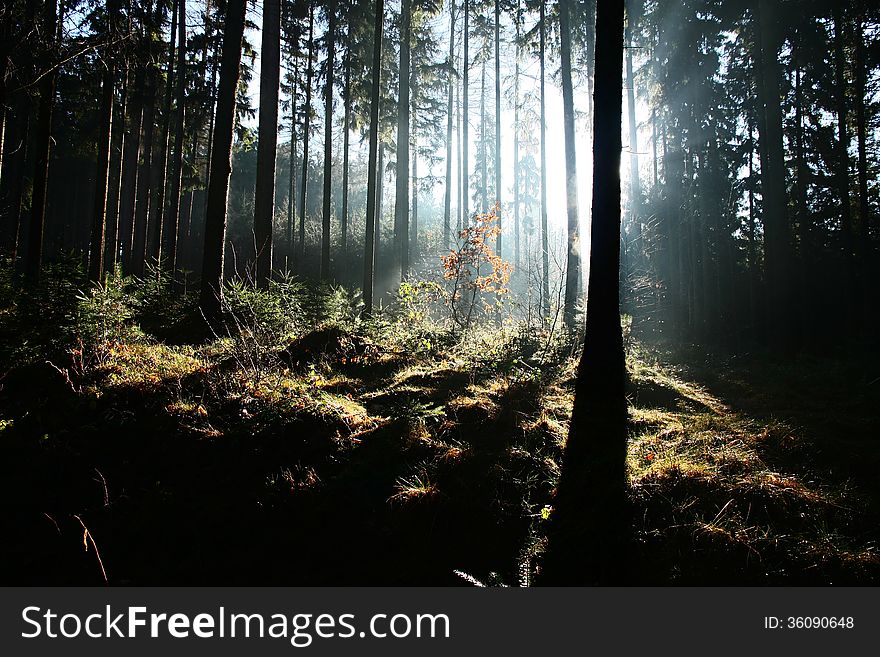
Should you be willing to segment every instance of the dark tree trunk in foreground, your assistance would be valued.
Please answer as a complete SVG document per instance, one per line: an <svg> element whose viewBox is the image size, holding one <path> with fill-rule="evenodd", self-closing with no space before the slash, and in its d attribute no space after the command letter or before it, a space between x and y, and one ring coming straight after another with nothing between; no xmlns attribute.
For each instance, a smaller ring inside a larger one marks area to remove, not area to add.
<svg viewBox="0 0 880 657"><path fill-rule="evenodd" d="M280 65L280 0L264 0L261 51L259 133L254 212L254 230L256 265L256 285L264 288L268 286L272 267L272 232L274 209Z"/></svg>
<svg viewBox="0 0 880 657"><path fill-rule="evenodd" d="M778 0L758 0L759 63L760 77L758 85L761 109L758 123L760 146L762 188L764 193L765 257L765 272L768 291L767 297L769 328L768 333L772 345L779 350L789 351L794 348L792 330L797 323L792 314L790 275L791 245L786 195L780 84L780 69L778 61L778 52L781 42L776 17Z"/></svg>
<svg viewBox="0 0 880 657"><path fill-rule="evenodd" d="M375 20L373 37L372 76L370 106L369 147L367 176L368 174L365 220L365 244L363 298L364 302L363 315L368 316L372 313L374 276L377 194L377 180L380 175L377 164L378 152L379 109L382 35L384 12L384 0L375 0Z"/></svg>
<svg viewBox="0 0 880 657"><path fill-rule="evenodd" d="M620 190L624 0L598 0L594 110L594 163L590 269L585 343L578 369L572 417L560 481L557 488L543 573L543 584L619 584L623 580L626 561L626 424L627 412L625 392L626 373L619 308L620 227L621 223Z"/></svg>
<svg viewBox="0 0 880 657"><path fill-rule="evenodd" d="M332 144L333 92L334 78L336 8L335 2L331 2L327 9L328 17L328 24L326 41L327 55L327 64L325 90L324 160L323 165L322 233L321 244L320 279L324 281L329 281L331 268L331 232Z"/></svg>
<svg viewBox="0 0 880 657"><path fill-rule="evenodd" d="M409 184L410 108L410 47L411 13L409 0L402 0L401 11L401 41L399 57L399 85L397 129L396 178L394 227L395 267L399 280L404 280L408 271Z"/></svg>
<svg viewBox="0 0 880 657"><path fill-rule="evenodd" d="M577 303L580 296L581 276L580 234L575 139L575 126L571 58L570 0L560 0L559 8L560 16L561 69L563 100L563 107L566 178L566 197L568 237L564 308L564 318L566 326L570 329L574 328Z"/></svg>
<svg viewBox="0 0 880 657"><path fill-rule="evenodd" d="M43 26L47 40L44 64L48 69L39 82L39 104L34 139L35 161L27 258L25 262L25 275L31 281L37 281L41 268L50 157L52 117L56 87L57 67L52 60L55 55L53 48L56 41L57 21L57 0L47 0L44 7Z"/></svg>
<svg viewBox="0 0 880 657"><path fill-rule="evenodd" d="M204 249L200 297L201 309L209 319L220 317L224 272L225 240L227 219L226 210L229 181L232 169L232 155L236 94L239 78L243 35L247 0L228 0L221 59L221 65L213 140L211 168L204 233Z"/></svg>

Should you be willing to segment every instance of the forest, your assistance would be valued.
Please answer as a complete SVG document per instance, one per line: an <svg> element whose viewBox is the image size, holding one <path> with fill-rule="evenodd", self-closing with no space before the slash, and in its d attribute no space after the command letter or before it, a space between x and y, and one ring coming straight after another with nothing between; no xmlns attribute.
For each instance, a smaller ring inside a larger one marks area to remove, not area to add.
<svg viewBox="0 0 880 657"><path fill-rule="evenodd" d="M880 349L877 287L880 273L880 6L862 0L5 0L0 7L0 502L5 533L0 579L6 585L426 585L486 587L564 585L876 585L880 580Z"/></svg>

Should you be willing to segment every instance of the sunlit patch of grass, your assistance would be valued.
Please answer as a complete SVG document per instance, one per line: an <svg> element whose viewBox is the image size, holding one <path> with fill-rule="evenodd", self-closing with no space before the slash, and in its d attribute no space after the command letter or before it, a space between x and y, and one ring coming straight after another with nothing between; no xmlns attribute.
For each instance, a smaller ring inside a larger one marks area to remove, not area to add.
<svg viewBox="0 0 880 657"><path fill-rule="evenodd" d="M388 499L388 503L410 503L435 499L439 496L439 490L436 484L434 483L425 469L421 469L419 472L406 476L399 477L395 485L396 492Z"/></svg>
<svg viewBox="0 0 880 657"><path fill-rule="evenodd" d="M98 368L97 372L106 376L104 387L126 386L135 387L154 386L170 380L179 380L186 376L206 369L207 363L195 355L194 349L187 347L169 347L160 343L151 344L139 343L128 344L122 343L112 346L108 349L106 362Z"/></svg>

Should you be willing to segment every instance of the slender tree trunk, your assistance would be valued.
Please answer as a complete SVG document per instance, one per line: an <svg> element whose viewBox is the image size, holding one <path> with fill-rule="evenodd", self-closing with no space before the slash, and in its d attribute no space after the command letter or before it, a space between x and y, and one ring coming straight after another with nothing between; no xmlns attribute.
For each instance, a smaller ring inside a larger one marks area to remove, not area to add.
<svg viewBox="0 0 880 657"><path fill-rule="evenodd" d="M634 3L631 1L627 3L627 23L625 29L626 51L626 76L630 161L630 194L629 205L631 226L635 232L635 236L641 248L641 188L639 172L638 139L638 133L636 117L635 90L635 84L633 70L633 56L632 33L637 30L636 18L632 9Z"/></svg>
<svg viewBox="0 0 880 657"><path fill-rule="evenodd" d="M303 114L303 151L301 180L299 229L299 235L297 256L295 260L295 269L296 273L302 273L303 263L305 252L305 221L307 202L308 167L309 157L309 140L311 125L312 70L314 54L314 6L310 4L309 15L309 28L307 72L305 86L305 100Z"/></svg>
<svg viewBox="0 0 880 657"><path fill-rule="evenodd" d="M622 79L623 71L623 0L598 0L594 111L594 156L592 226L586 336L575 385L575 398L560 482L557 488L543 575L546 584L619 584L625 579L627 522L626 503L627 406L625 394L626 374L619 306L620 191Z"/></svg>
<svg viewBox="0 0 880 657"><path fill-rule="evenodd" d="M342 184L342 207L340 221L340 246L344 280L347 280L349 272L348 259L349 188L349 158L351 123L351 88L350 84L351 70L351 44L349 43L346 49L343 101L344 106L343 129L343 161Z"/></svg>
<svg viewBox="0 0 880 657"><path fill-rule="evenodd" d="M172 16L169 55L166 69L167 73L164 88L162 116L162 128L159 155L154 161L154 178L156 182L150 211L148 245L148 253L151 259L159 267L162 258L163 228L168 165L168 159L174 78L174 64L177 47L177 26L179 21L181 0L175 0Z"/></svg>
<svg viewBox="0 0 880 657"><path fill-rule="evenodd" d="M156 96L156 81L157 71L151 66L146 74L145 91L145 100L143 112L143 161L137 179L137 196L135 210L135 227L132 269L134 274L139 276L144 274L144 270L148 241L148 225L150 213L151 181L153 177L153 140L155 127L154 120Z"/></svg>
<svg viewBox="0 0 880 657"><path fill-rule="evenodd" d="M520 134L519 128L520 122L519 87L520 81L520 49L522 12L520 0L517 0L515 12L515 28L516 32L515 49L514 94L514 156L513 179L514 201L514 268L517 272L520 267L521 239L520 218Z"/></svg>
<svg viewBox="0 0 880 657"><path fill-rule="evenodd" d="M451 212L452 190L452 173L453 169L452 154L453 112L453 100L454 68L453 64L455 40L455 3L450 1L449 6L450 21L449 34L450 32L447 79L447 119L446 142L446 172L444 198L443 233L443 250L449 249L451 243Z"/></svg>
<svg viewBox="0 0 880 657"><path fill-rule="evenodd" d="M490 209L488 203L489 196L488 191L488 161L489 157L487 133L486 104L486 60L484 56L482 61L481 70L480 120L480 144L482 155L480 162L481 180L480 179L481 212L488 212Z"/></svg>
<svg viewBox="0 0 880 657"><path fill-rule="evenodd" d="M185 55L186 51L186 0L178 0L180 14L178 24L178 43L175 120L175 138L171 166L171 186L168 201L168 207L163 231L164 239L162 251L165 255L165 266L173 277L177 267L180 207L182 180L183 148L185 113L186 65Z"/></svg>
<svg viewBox="0 0 880 657"><path fill-rule="evenodd" d="M88 273L90 282L99 282L104 276L104 256L107 219L107 209L114 102L115 71L112 54L107 54L106 68L103 75L99 116L99 133L97 149L95 195L93 210ZM108 4L108 12L114 22L115 10ZM114 31L111 26L110 39L114 38Z"/></svg>
<svg viewBox="0 0 880 657"><path fill-rule="evenodd" d="M470 182L469 177L469 71L470 67L469 50L469 28L470 0L462 0L464 4L463 47L462 78L462 180L461 198L463 215L461 231L464 223L469 223L470 212L469 189Z"/></svg>
<svg viewBox="0 0 880 657"><path fill-rule="evenodd" d="M236 93L238 85L247 0L228 0L221 58L220 80L218 89L213 151L205 221L203 261L200 295L200 303L202 310L209 319L216 319L221 315L227 216L226 209L230 175L232 170L232 148L234 132Z"/></svg>
<svg viewBox="0 0 880 657"><path fill-rule="evenodd" d="M111 151L110 196L107 209L107 231L105 251L105 270L110 271L115 270L118 261L120 248L120 218L122 191L123 160L126 142L125 127L126 112L128 101L128 92L129 76L126 70L122 80L121 97L115 120L118 129L113 130Z"/></svg>
<svg viewBox="0 0 880 657"><path fill-rule="evenodd" d="M499 229L496 245L496 252L499 256L503 256L502 245L502 225L501 200L502 196L501 181L501 90L500 55L500 0L495 0L494 9L495 83L495 204L497 208L497 225Z"/></svg>
<svg viewBox="0 0 880 657"><path fill-rule="evenodd" d="M857 330L857 324L860 311L858 307L860 295L857 290L858 283L850 193L849 176L850 165L849 150L850 139L847 127L847 84L845 72L846 58L844 47L845 34L843 35L845 19L843 9L840 4L835 4L833 11L835 72L835 94L838 135L838 157L836 175L840 205L841 227L846 288L844 296L847 300L845 323L847 331Z"/></svg>
<svg viewBox="0 0 880 657"><path fill-rule="evenodd" d="M52 116L55 98L57 67L54 61L58 27L57 0L46 0L42 20L46 42L43 64L48 70L39 81L39 101L34 140L35 161L27 258L25 262L25 275L29 281L34 282L39 278L41 270L51 147Z"/></svg>
<svg viewBox="0 0 880 657"><path fill-rule="evenodd" d="M363 297L364 302L363 315L368 318L372 313L373 306L376 222L377 194L377 179L380 174L377 163L378 153L379 113L382 41L382 35L384 20L384 0L375 0L375 19L373 35L372 74L370 105L369 147L367 175L368 179L365 219L365 243Z"/></svg>
<svg viewBox="0 0 880 657"><path fill-rule="evenodd" d="M871 222L872 220L868 189L867 135L868 121L866 117L867 91L867 71L865 58L864 29L864 21L859 17L857 25L857 33L854 40L855 46L856 103L856 115L858 150L858 177L859 199L860 237L861 249L865 249L868 245Z"/></svg>
<svg viewBox="0 0 880 657"><path fill-rule="evenodd" d="M403 281L408 273L409 264L408 260L409 194L409 177L410 155L409 151L410 131L410 55L411 17L410 0L402 0L401 9L401 40L399 56L399 91L398 100L395 208L394 227L395 249L395 261L396 275Z"/></svg>
<svg viewBox="0 0 880 657"><path fill-rule="evenodd" d="M122 198L120 204L120 217L123 271L128 274L133 273L134 263L134 251L138 181L140 172L139 166L146 77L144 70L140 67L135 74L132 102L128 114L128 129L123 156L122 187Z"/></svg>
<svg viewBox="0 0 880 657"><path fill-rule="evenodd" d="M290 91L290 168L288 184L289 192L287 199L287 271L290 271L292 262L294 258L294 227L296 223L296 167L297 159L296 148L297 144L296 127L296 107L297 85L299 81L299 62L295 62L293 69L293 85Z"/></svg>
<svg viewBox="0 0 880 657"><path fill-rule="evenodd" d="M466 187L466 182L463 176L464 172L463 158L462 111L461 85L455 84L456 102L456 137L457 143L456 156L457 160L456 179L458 183L456 197L456 240L461 233L463 225L463 217L466 206L462 192ZM453 242L448 245L452 246Z"/></svg>
<svg viewBox="0 0 880 657"><path fill-rule="evenodd" d="M548 319L550 312L549 267L549 248L547 206L546 144L546 109L545 76L546 34L546 0L540 0L539 32L540 94L540 139L541 217L542 273L542 301L544 316Z"/></svg>
<svg viewBox="0 0 880 657"><path fill-rule="evenodd" d="M324 92L325 98L324 154L323 171L323 193L320 277L322 281L329 281L331 268L330 250L331 244L332 154L332 137L333 95L334 73L336 8L334 2L330 2L327 10L329 15L326 41L327 57L326 83Z"/></svg>
<svg viewBox="0 0 880 657"><path fill-rule="evenodd" d="M20 242L22 205L25 173L28 161L27 150L35 146L29 144L29 136L31 121L31 107L28 94L22 90L15 94L10 120L6 121L7 131L3 142L4 156L2 187L2 197L4 221L6 225L3 246L8 249L13 267L17 264Z"/></svg>
<svg viewBox="0 0 880 657"><path fill-rule="evenodd" d="M254 210L254 228L256 267L256 285L262 288L268 287L272 266L273 229L278 117L278 102L280 71L280 0L263 0L263 17L261 51L259 132Z"/></svg>
<svg viewBox="0 0 880 657"><path fill-rule="evenodd" d="M570 330L575 328L576 309L581 287L581 278L580 233L578 200L573 91L571 68L570 0L560 0L559 7L560 19L561 70L563 97L564 140L565 146L568 240L564 311L565 324Z"/></svg>
<svg viewBox="0 0 880 657"><path fill-rule="evenodd" d="M419 194L418 163L417 136L414 135L411 149L412 155L412 210L411 214L412 220L411 236L410 255L408 261L413 262L417 261L419 250L419 225L418 206ZM415 110L413 110L413 123L416 124L415 114Z"/></svg>
<svg viewBox="0 0 880 657"><path fill-rule="evenodd" d="M298 63L295 63L294 68L293 82L291 92L291 112L289 166L289 179L288 183L289 191L287 205L287 270L290 270L291 261L294 256L294 231L295 219L296 178L295 174L297 159L296 105L298 77L299 72Z"/></svg>

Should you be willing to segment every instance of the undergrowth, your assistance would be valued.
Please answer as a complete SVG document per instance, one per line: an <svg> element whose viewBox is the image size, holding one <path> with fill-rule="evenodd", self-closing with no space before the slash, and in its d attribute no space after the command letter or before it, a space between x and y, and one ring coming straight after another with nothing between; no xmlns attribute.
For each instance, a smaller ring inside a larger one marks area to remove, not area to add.
<svg viewBox="0 0 880 657"><path fill-rule="evenodd" d="M529 586L538 571L571 412L577 349L570 336L546 322L531 324L491 313L463 331L461 325L430 306L431 285L403 285L397 300L364 321L358 294L283 278L262 291L240 280L225 287L223 320L207 324L190 297L176 294L158 271L139 281L112 275L100 286L88 287L75 267L51 272L39 288L26 289L4 278L0 325L0 348L6 361L0 392L0 435L5 516L15 525L4 581L30 583L96 583L94 556L82 550L82 521L100 548L110 583L480 584ZM630 428L628 467L633 519L633 581L646 584L797 583L866 583L878 581L876 489L840 474L824 456L837 437L797 422L798 401L790 398L784 418L760 414L758 388L779 384L784 374L767 372L758 382L729 362L725 382L693 365L672 365L676 358L628 339ZM856 443L869 459L877 456L864 441Z"/></svg>

